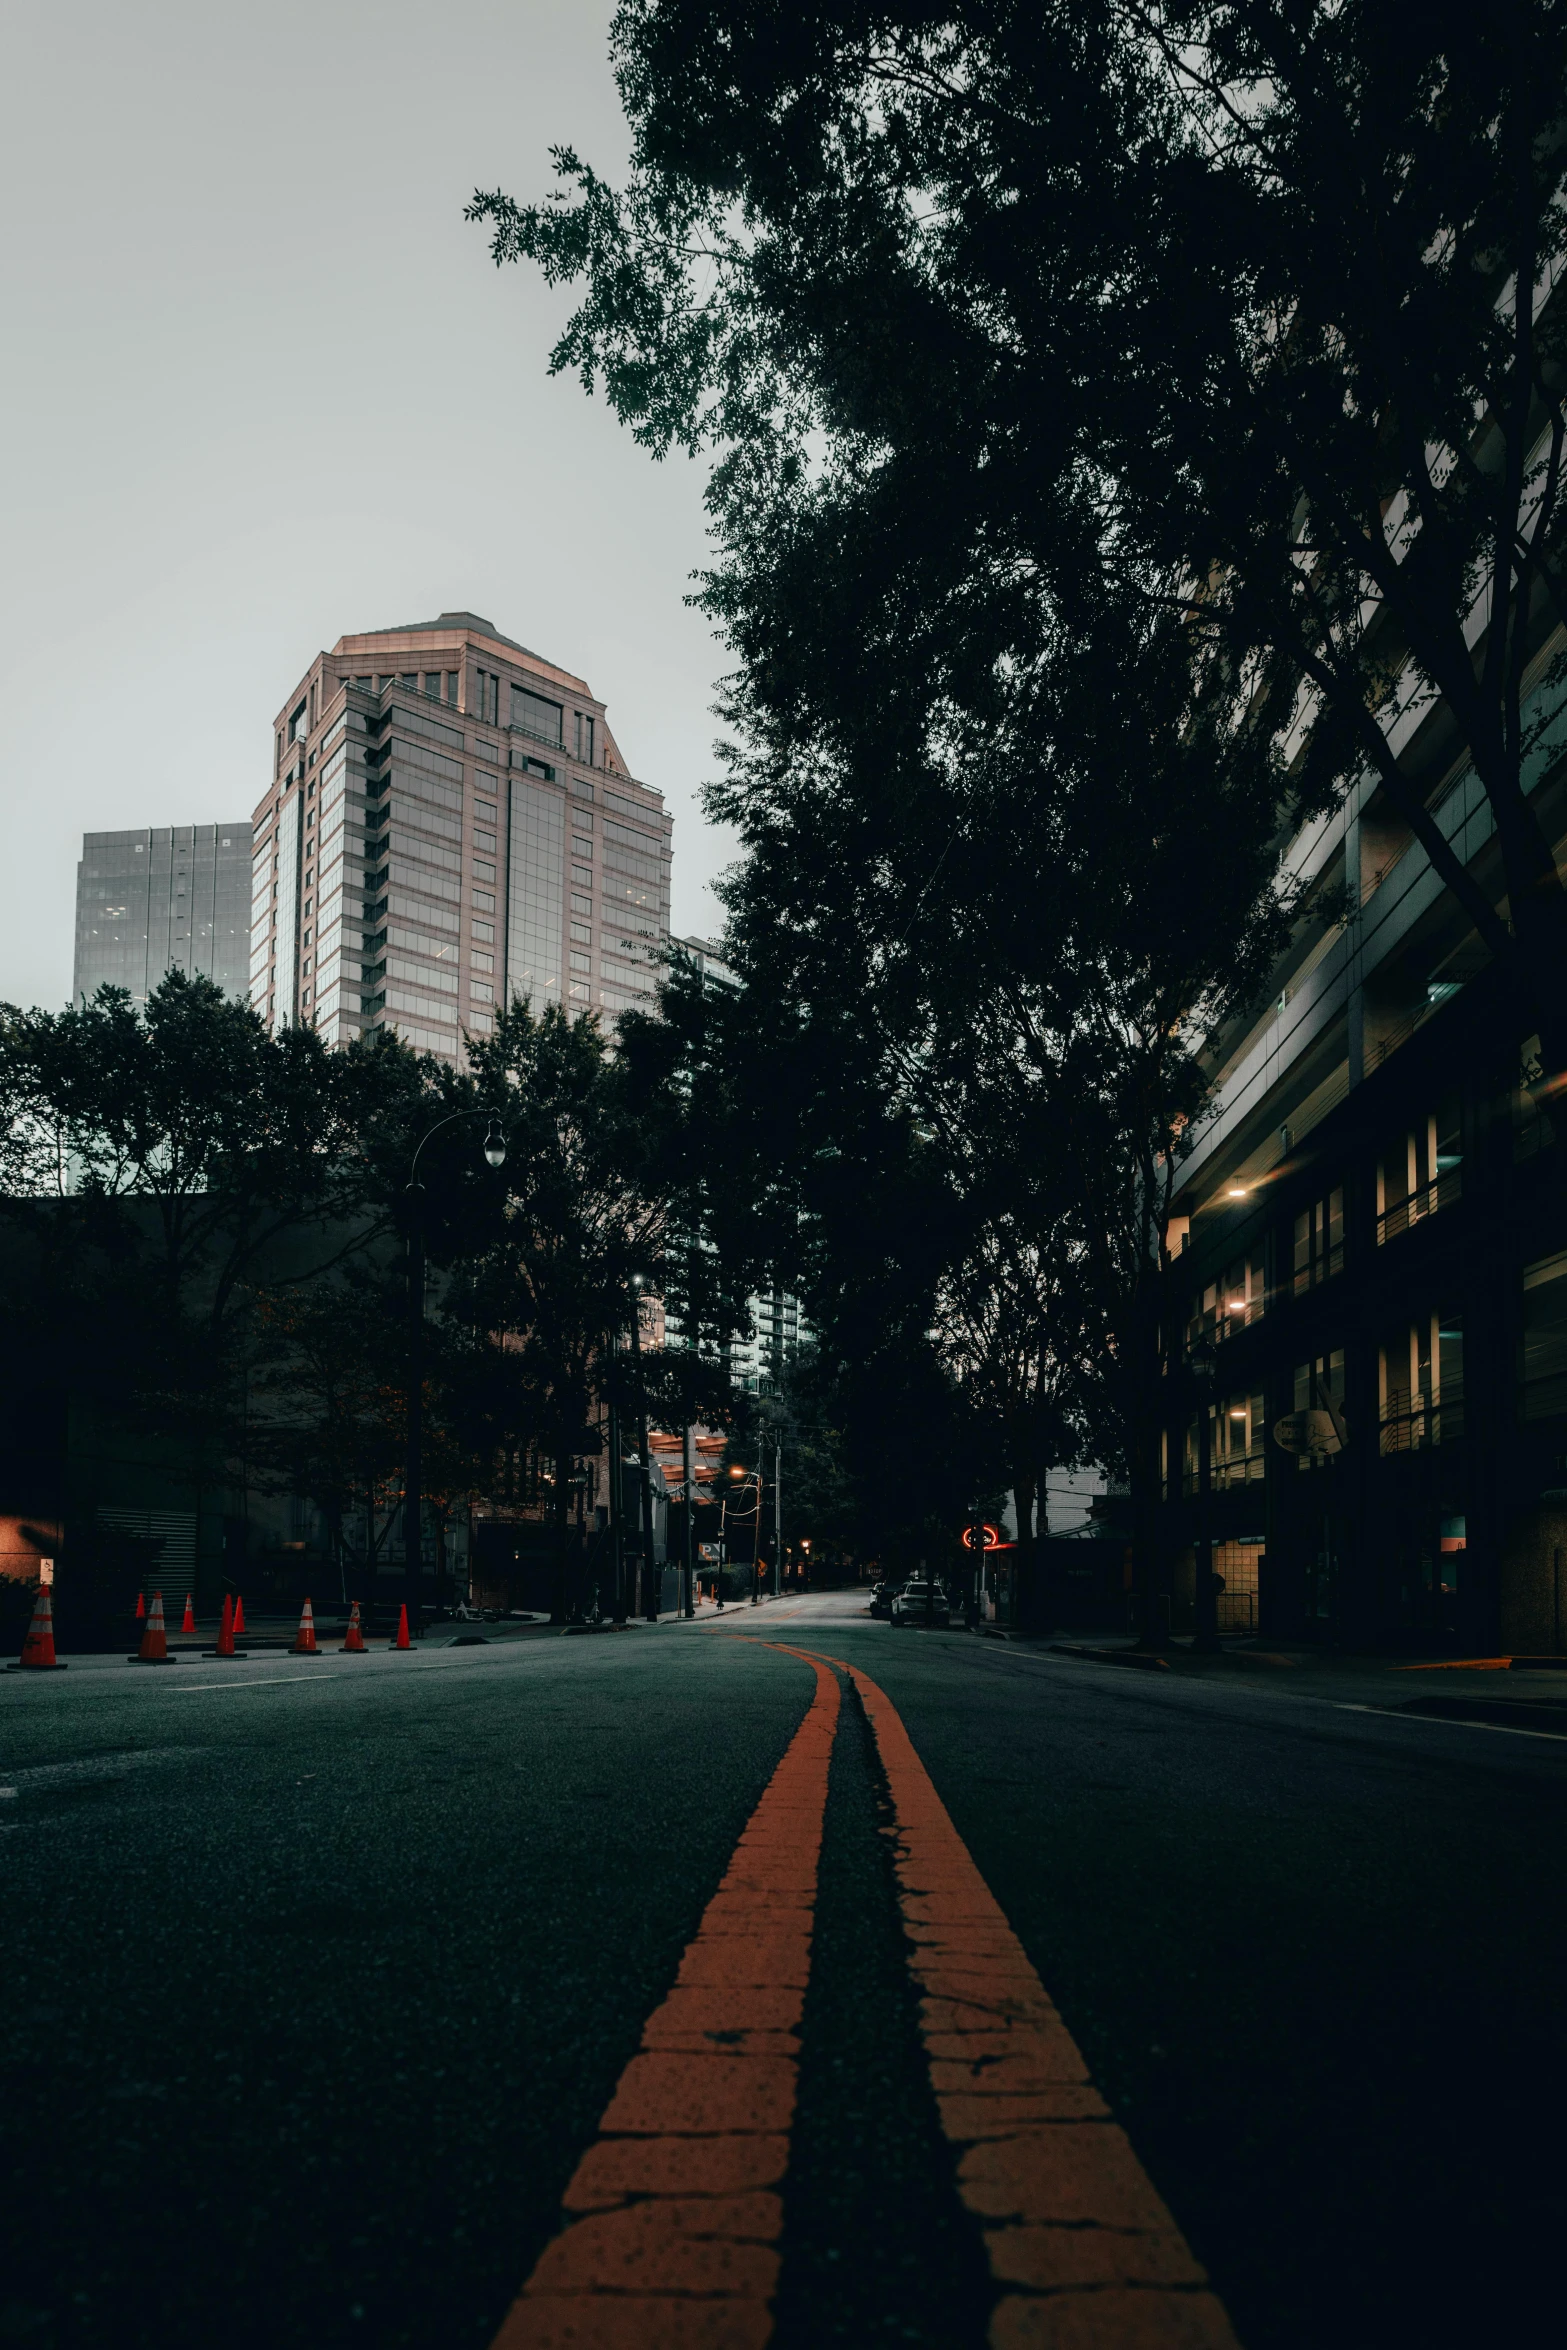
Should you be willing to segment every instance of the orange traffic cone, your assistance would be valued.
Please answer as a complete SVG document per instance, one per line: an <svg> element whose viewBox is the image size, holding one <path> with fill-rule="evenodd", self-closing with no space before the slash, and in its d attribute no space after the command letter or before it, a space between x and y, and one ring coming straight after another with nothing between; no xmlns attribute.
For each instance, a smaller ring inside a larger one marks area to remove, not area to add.
<svg viewBox="0 0 1567 2350"><path fill-rule="evenodd" d="M193 1607L193 1595L188 1591L185 1598L181 1635L194 1634L197 1630Z"/></svg>
<svg viewBox="0 0 1567 2350"><path fill-rule="evenodd" d="M52 1591L44 1586L39 1592L19 1661L7 1666L7 1670L62 1670L68 1668L56 1657L52 1613Z"/></svg>
<svg viewBox="0 0 1567 2350"><path fill-rule="evenodd" d="M161 1592L154 1592L137 1656L129 1661L142 1663L165 1664L177 1661L168 1655L162 1596Z"/></svg>
<svg viewBox="0 0 1567 2350"><path fill-rule="evenodd" d="M404 1602L400 1607L399 1621L396 1635L390 1646L395 1650L406 1651L411 1648L407 1607Z"/></svg>
<svg viewBox="0 0 1567 2350"><path fill-rule="evenodd" d="M144 1619L147 1613L144 1594L138 1591L136 1610L136 1618L139 1622Z"/></svg>
<svg viewBox="0 0 1567 2350"><path fill-rule="evenodd" d="M234 1603L233 1618L233 1632L236 1637L243 1637L246 1629L244 1620L242 1596L236 1595Z"/></svg>
<svg viewBox="0 0 1567 2350"><path fill-rule="evenodd" d="M321 1653L317 1644L311 1599L305 1596L302 1613L292 1653L303 1655L317 1655Z"/></svg>
<svg viewBox="0 0 1567 2350"><path fill-rule="evenodd" d="M204 1653L216 1658L233 1658L244 1653L235 1649L235 1614L233 1599L227 1593L224 1598L219 1630L214 1650Z"/></svg>
<svg viewBox="0 0 1567 2350"><path fill-rule="evenodd" d="M363 1638L361 1626L360 1603L353 1602L342 1653L369 1653Z"/></svg>

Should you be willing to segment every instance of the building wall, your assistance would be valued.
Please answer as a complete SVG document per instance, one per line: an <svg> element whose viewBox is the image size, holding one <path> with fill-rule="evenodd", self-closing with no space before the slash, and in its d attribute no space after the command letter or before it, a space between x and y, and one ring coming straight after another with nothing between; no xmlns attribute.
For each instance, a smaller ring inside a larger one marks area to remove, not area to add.
<svg viewBox="0 0 1567 2350"><path fill-rule="evenodd" d="M1261 1007L1218 1048L1210 1113L1180 1174L1165 1322L1164 1535L1174 1621L1190 1618L1198 1526L1196 1393L1186 1364L1199 1335L1213 1343L1219 1364L1208 1406L1213 1466L1209 1516L1227 1629L1355 1645L1559 1650L1567 1628L1567 1178L1551 1119L1528 1086L1539 1067L1462 914L1368 780L1336 816L1302 834L1289 853L1295 872L1320 885L1320 914L1306 918ZM1450 838L1494 897L1500 894L1490 813L1436 713L1399 745ZM1543 730L1527 780L1549 838L1567 848L1567 725ZM1348 1441L1336 1456L1307 1464L1278 1443L1280 1421L1332 1403Z"/></svg>
<svg viewBox="0 0 1567 2350"><path fill-rule="evenodd" d="M583 681L503 637L477 616L459 612L422 627L345 637L315 661L277 714L273 781L256 812L249 981L252 1001L269 1021L309 1020L336 1043L374 1027L394 1028L416 1046L460 1062L469 1036L486 1036L508 994L614 1014L649 999L669 920L670 823L658 794L628 776L603 709Z"/></svg>
<svg viewBox="0 0 1567 2350"><path fill-rule="evenodd" d="M78 869L73 999L79 1001L105 983L123 987L141 1003L170 968L206 975L231 995L246 994L250 898L251 826L246 820L233 823L87 833Z"/></svg>

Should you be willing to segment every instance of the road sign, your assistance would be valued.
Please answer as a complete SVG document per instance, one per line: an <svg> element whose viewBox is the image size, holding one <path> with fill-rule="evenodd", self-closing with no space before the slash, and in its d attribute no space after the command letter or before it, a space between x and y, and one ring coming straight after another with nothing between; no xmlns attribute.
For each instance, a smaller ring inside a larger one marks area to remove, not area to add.
<svg viewBox="0 0 1567 2350"><path fill-rule="evenodd" d="M38 1563L40 1587L45 1589L52 1588L54 1581L55 1563L52 1558L40 1558Z"/></svg>
<svg viewBox="0 0 1567 2350"><path fill-rule="evenodd" d="M1329 1458L1343 1450L1342 1418L1325 1409L1310 1409L1283 1415L1273 1426L1273 1439L1285 1452Z"/></svg>
<svg viewBox="0 0 1567 2350"><path fill-rule="evenodd" d="M986 1551L997 1549L1003 1546L999 1528L986 1523L981 1530L983 1538L981 1545L975 1545L975 1527L971 1524L964 1527L961 1538L964 1546L972 1551L975 1547L981 1547Z"/></svg>

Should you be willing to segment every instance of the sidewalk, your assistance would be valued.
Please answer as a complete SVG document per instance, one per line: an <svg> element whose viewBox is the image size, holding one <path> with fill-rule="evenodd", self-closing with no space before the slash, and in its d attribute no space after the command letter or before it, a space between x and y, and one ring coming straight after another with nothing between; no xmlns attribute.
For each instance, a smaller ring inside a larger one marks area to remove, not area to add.
<svg viewBox="0 0 1567 2350"><path fill-rule="evenodd" d="M1160 1659L1139 1655L1124 1632L1007 1637L1026 1651L1166 1673L1188 1680L1216 1680L1230 1685L1269 1684L1345 1704L1516 1728L1567 1738L1567 1657L1556 1667L1542 1660L1440 1655L1348 1656L1329 1651L1256 1641L1228 1643L1217 1656L1196 1655L1186 1639L1174 1640Z"/></svg>

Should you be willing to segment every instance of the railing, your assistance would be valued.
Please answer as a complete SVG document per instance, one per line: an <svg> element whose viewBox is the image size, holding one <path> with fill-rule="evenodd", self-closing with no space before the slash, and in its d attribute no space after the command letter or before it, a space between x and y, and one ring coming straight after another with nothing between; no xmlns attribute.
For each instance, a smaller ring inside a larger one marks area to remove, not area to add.
<svg viewBox="0 0 1567 2350"><path fill-rule="evenodd" d="M1324 1250L1307 1265L1296 1269L1293 1274L1293 1289L1296 1296L1304 1295L1313 1287L1337 1275L1343 1270L1345 1245L1341 1242Z"/></svg>
<svg viewBox="0 0 1567 2350"><path fill-rule="evenodd" d="M1430 1182L1379 1216L1377 1222L1377 1244L1381 1246L1418 1222L1456 1203L1462 1196L1462 1165L1443 1170Z"/></svg>
<svg viewBox="0 0 1567 2350"><path fill-rule="evenodd" d="M1265 1454L1260 1445L1248 1453L1232 1455L1225 1459L1214 1458L1211 1462L1209 1475L1210 1489L1215 1492L1224 1491L1253 1482L1262 1482L1265 1477ZM1188 1460L1183 1469L1181 1490L1186 1498L1195 1498L1200 1490L1197 1466Z"/></svg>
<svg viewBox="0 0 1567 2350"><path fill-rule="evenodd" d="M1417 1398L1406 1410L1383 1411L1379 1435L1379 1450L1385 1456L1428 1449L1460 1440L1464 1433L1464 1407L1462 1389L1449 1384L1439 1395Z"/></svg>

